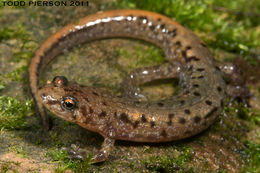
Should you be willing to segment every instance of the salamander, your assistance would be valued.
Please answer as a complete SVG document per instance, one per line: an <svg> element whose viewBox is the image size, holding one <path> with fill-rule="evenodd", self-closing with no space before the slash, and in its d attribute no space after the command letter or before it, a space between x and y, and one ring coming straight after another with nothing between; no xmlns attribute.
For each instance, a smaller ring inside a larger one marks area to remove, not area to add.
<svg viewBox="0 0 260 173"><path fill-rule="evenodd" d="M46 108L61 118L79 125L87 129L100 134L105 138L100 151L93 158L93 162L101 162L107 159L114 145L115 140L123 140L141 142L163 142L183 139L195 135L209 127L223 108L223 103L227 95L227 85L223 79L221 71L214 59L212 54L204 43L192 32L175 21L165 16L151 12L139 10L115 10L111 11L100 12L86 17L75 24L69 24L48 38L39 48L32 59L29 68L30 86L33 97L44 122L45 127L48 128L49 120L44 108ZM39 77L42 70L49 62L66 49L72 48L73 46L96 40L107 38L115 38L122 37L140 39L154 44L160 47L164 52L166 56L167 62L156 66L137 69L130 73L123 82L124 92L123 97L114 96L95 87L81 85L70 81L64 76L56 76L51 83L39 87ZM138 85L160 78L178 78L180 89L177 95L173 96L168 99L159 101L140 101L137 97L141 95Z"/></svg>

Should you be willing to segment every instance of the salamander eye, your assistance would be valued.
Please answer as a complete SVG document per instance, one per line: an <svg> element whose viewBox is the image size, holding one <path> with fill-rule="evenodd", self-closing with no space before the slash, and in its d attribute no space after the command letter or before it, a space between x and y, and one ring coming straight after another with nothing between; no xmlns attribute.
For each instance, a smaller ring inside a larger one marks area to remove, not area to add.
<svg viewBox="0 0 260 173"><path fill-rule="evenodd" d="M68 84L68 81L66 77L62 76L56 76L55 78L54 76L53 82L52 80L53 85L59 87L59 86L63 86Z"/></svg>
<svg viewBox="0 0 260 173"><path fill-rule="evenodd" d="M68 96L69 97L64 97L61 102L62 107L66 109L67 110L73 111L77 106L77 102L78 102L76 99L76 98Z"/></svg>

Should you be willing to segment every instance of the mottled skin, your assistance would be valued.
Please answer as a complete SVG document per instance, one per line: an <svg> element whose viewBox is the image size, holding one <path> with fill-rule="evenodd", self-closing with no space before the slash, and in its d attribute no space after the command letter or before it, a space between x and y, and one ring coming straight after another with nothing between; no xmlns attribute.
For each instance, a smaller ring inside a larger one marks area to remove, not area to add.
<svg viewBox="0 0 260 173"><path fill-rule="evenodd" d="M212 124L218 114L222 111L223 105L226 95L226 85L212 55L203 42L193 33L176 22L162 15L150 12L137 10L117 10L113 11L101 12L82 19L76 24L72 24L65 27L52 36L39 48L31 62L30 67L30 84L32 92L38 108L42 117L46 128L49 128L48 117L44 111L44 106L56 115L66 120L77 124L87 129L101 134L105 140L99 153L93 158L93 162L98 162L103 161L108 157L116 139L143 142L159 142L176 140L186 138L196 134L204 130ZM142 68L134 71L129 75L123 83L125 97L120 98L104 93L98 89L69 82L65 77L56 77L51 84L45 86L38 90L38 77L40 72L46 65L50 61L64 50L89 41L106 38L110 37L128 37L140 39L154 43L163 49L167 58L168 62L159 66ZM179 78L181 88L178 95L166 100L155 102L141 102L137 99L142 96L138 87L139 85L152 80L161 78Z"/></svg>

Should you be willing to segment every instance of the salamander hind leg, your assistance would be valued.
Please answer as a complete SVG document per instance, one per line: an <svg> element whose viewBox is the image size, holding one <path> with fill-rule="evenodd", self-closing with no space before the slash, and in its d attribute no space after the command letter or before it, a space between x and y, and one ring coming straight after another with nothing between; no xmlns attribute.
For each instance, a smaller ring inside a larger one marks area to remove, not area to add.
<svg viewBox="0 0 260 173"><path fill-rule="evenodd" d="M91 163L95 163L102 162L106 160L110 154L114 146L115 140L116 139L112 139L107 137L104 140L104 141L100 150L97 154L96 153L92 159L91 158Z"/></svg>
<svg viewBox="0 0 260 173"><path fill-rule="evenodd" d="M234 99L239 99L243 102L247 104L248 104L247 99L252 96L247 87L241 71L237 66L231 63L218 63L218 67L216 67L224 73L224 77L228 84L227 89L227 94L231 97L231 101L236 100Z"/></svg>
<svg viewBox="0 0 260 173"><path fill-rule="evenodd" d="M131 72L127 76L122 83L123 92L123 96L130 98L137 99L141 99L145 97L141 94L141 92L139 86L145 83L158 79L176 78L180 75L179 74L181 67L181 65L177 62L169 62L162 64L149 67L145 67L136 69Z"/></svg>

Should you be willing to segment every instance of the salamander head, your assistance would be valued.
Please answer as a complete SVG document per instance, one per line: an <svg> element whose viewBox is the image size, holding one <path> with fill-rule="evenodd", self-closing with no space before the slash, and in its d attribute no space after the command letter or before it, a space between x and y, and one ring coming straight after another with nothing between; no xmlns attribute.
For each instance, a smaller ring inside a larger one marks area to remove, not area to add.
<svg viewBox="0 0 260 173"><path fill-rule="evenodd" d="M86 88L83 87L75 83L70 83L65 77L61 76L56 76L51 83L48 84L39 89L39 93L38 94L41 99L43 104L45 107L56 115L68 121L80 124L81 123L85 123L86 119L87 107L86 92Z"/></svg>

